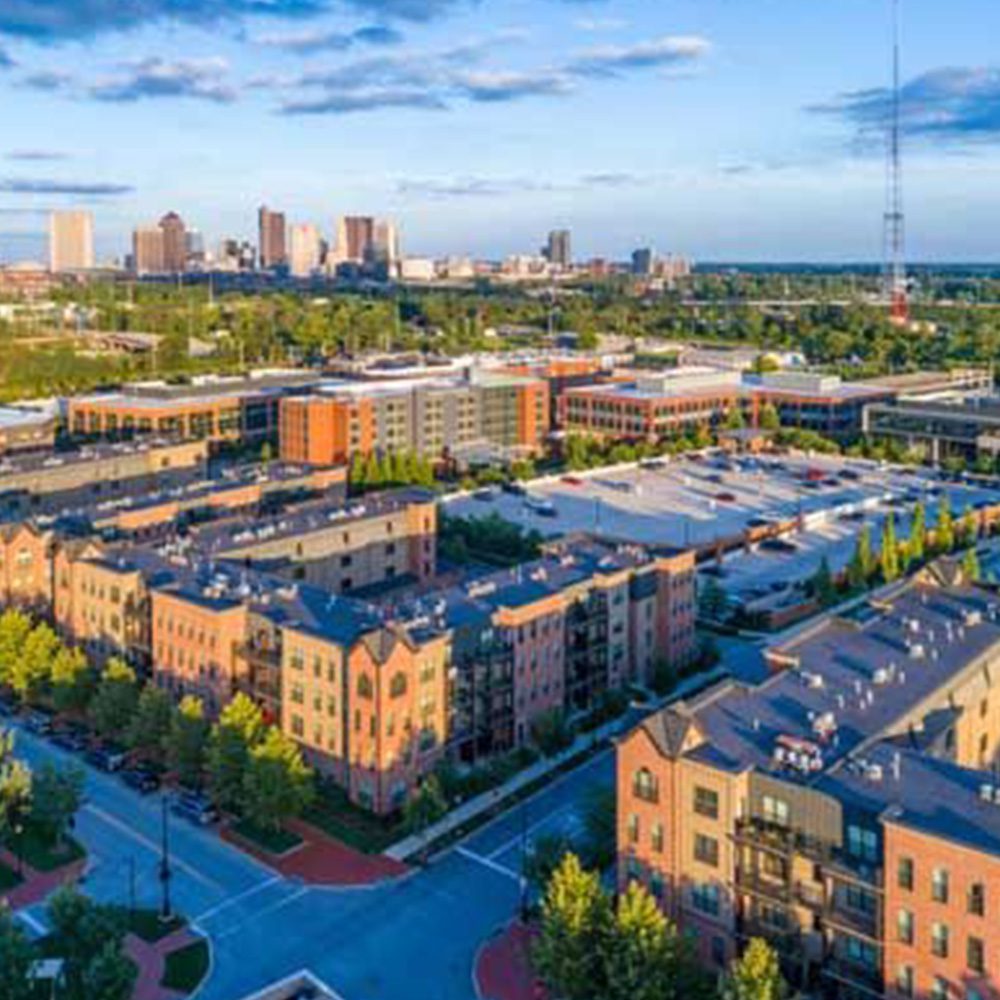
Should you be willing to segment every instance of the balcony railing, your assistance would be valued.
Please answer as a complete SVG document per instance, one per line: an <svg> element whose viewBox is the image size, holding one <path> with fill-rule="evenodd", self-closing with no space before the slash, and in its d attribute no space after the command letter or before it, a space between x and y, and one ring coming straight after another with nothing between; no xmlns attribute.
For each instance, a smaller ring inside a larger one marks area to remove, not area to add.
<svg viewBox="0 0 1000 1000"><path fill-rule="evenodd" d="M787 905L792 900L792 887L786 882L779 881L774 878L766 877L758 873L747 871L737 867L735 878L735 885L741 891Z"/></svg>
<svg viewBox="0 0 1000 1000"><path fill-rule="evenodd" d="M852 987L862 990L871 996L881 998L883 994L883 982L880 970L876 967L840 957L831 957L824 965L822 971L824 975Z"/></svg>
<svg viewBox="0 0 1000 1000"><path fill-rule="evenodd" d="M856 936L864 937L876 942L881 941L881 917L880 912L869 913L851 908L842 904L835 902L826 908L824 915L826 922L831 926Z"/></svg>

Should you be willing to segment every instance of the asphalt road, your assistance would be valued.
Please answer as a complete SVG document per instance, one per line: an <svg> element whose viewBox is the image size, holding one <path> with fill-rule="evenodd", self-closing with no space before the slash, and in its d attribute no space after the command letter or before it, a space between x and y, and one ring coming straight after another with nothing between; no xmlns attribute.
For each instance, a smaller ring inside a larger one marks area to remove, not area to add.
<svg viewBox="0 0 1000 1000"><path fill-rule="evenodd" d="M213 941L213 966L198 1000L235 1000L297 971L308 969L346 1000L470 1000L476 996L471 973L478 948L516 912L519 902L522 847L544 833L580 831L580 808L591 787L613 783L613 758L609 749L440 855L428 867L388 884L367 888L313 888L283 878L222 842L217 835L170 816L168 828L173 870L171 890L175 906ZM128 904L133 887L138 906L157 906L160 890L157 874L162 829L160 795L143 798L114 777L87 768L87 801L78 818L76 834L89 850L90 862L85 881L86 891L98 900ZM31 762L69 757L33 735L18 730L18 753ZM26 922L38 932L44 925L44 906L27 911Z"/></svg>

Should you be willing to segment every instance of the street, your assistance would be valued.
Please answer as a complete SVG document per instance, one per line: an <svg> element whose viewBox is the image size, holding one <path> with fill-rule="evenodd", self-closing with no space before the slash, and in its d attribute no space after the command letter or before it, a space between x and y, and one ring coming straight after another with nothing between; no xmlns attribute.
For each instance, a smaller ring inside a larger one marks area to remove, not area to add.
<svg viewBox="0 0 1000 1000"><path fill-rule="evenodd" d="M298 970L310 970L346 1000L471 1000L476 996L471 973L479 945L517 912L523 845L544 834L578 832L579 810L590 788L613 781L613 756L607 749L436 857L428 867L381 886L361 888L314 888L283 878L223 842L215 832L202 830L171 816L168 823L174 907L212 940L213 966L198 1000L236 1000ZM88 848L90 859L84 887L95 899L128 905L132 891L138 906L157 907L160 895L161 796L140 797L116 778L87 768L87 802L79 815L75 834ZM18 728L17 752L32 764L47 759L66 762L68 755ZM25 922L37 932L43 925L44 907L28 911Z"/></svg>

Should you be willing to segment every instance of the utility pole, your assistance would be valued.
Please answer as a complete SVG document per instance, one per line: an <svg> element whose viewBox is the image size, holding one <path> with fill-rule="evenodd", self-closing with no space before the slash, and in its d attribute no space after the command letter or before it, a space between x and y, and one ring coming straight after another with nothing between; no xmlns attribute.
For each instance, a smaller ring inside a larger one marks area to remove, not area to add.
<svg viewBox="0 0 1000 1000"><path fill-rule="evenodd" d="M888 132L887 199L885 218L885 291L889 302L891 323L904 326L909 318L909 307L905 260L905 220L903 194L901 144L900 0L891 0L893 24L891 113Z"/></svg>
<svg viewBox="0 0 1000 1000"><path fill-rule="evenodd" d="M170 883L172 876L169 859L168 812L168 804L166 794L161 799L162 810L161 815L161 859L159 869L159 876L161 884L161 901L160 920L165 923L169 922L173 917L170 894Z"/></svg>

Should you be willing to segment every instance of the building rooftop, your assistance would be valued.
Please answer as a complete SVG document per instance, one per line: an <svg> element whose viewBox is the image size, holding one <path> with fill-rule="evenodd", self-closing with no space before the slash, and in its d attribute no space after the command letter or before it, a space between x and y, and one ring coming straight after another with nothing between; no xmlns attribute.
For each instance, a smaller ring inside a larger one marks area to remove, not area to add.
<svg viewBox="0 0 1000 1000"><path fill-rule="evenodd" d="M75 465L80 465L127 456L153 453L157 450L179 446L181 442L157 438L146 438L137 441L114 443L98 443L67 451L5 455L0 462L0 488L2 488L4 475L16 475Z"/></svg>
<svg viewBox="0 0 1000 1000"><path fill-rule="evenodd" d="M13 430L21 428L49 424L54 420L54 413L20 407L0 406L0 430Z"/></svg>
<svg viewBox="0 0 1000 1000"><path fill-rule="evenodd" d="M781 669L756 689L735 683L713 691L687 709L704 739L688 756L725 769L741 771L751 767L809 783L873 740L905 731L911 723L916 726L933 706L929 702L945 685L1000 642L1000 605L981 591L966 588L945 591L926 584L906 584L889 601L862 603L852 619L828 618L801 633L797 639L771 652L772 662Z"/></svg>

